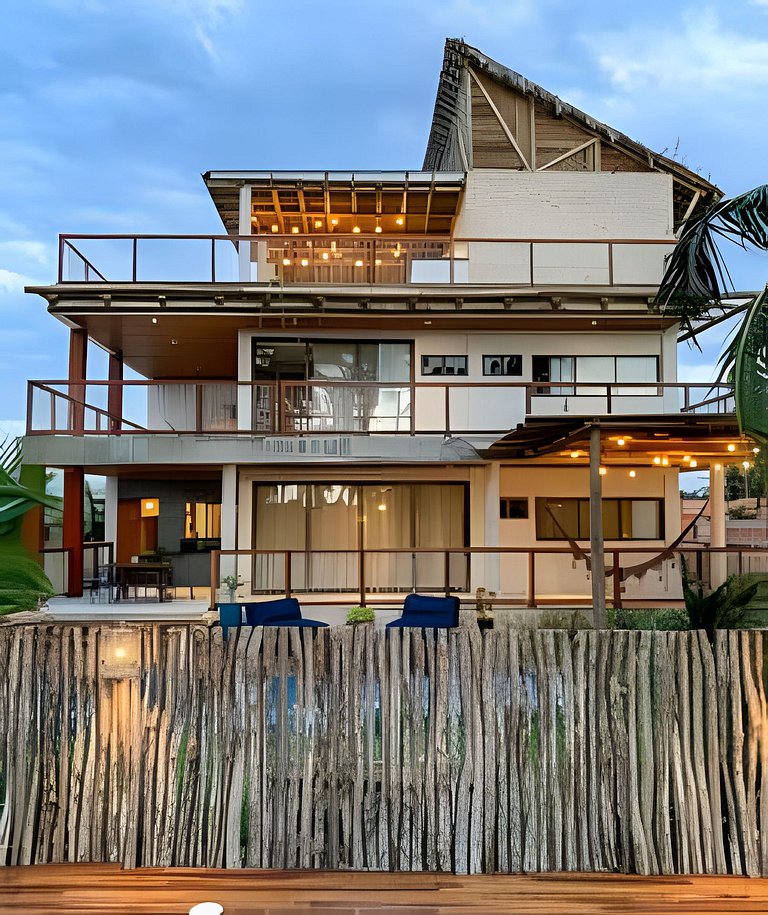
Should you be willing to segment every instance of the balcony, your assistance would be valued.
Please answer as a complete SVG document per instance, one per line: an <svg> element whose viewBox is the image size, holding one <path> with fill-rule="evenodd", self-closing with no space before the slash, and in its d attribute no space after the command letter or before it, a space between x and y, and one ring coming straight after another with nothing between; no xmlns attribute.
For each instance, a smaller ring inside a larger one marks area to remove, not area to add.
<svg viewBox="0 0 768 915"><path fill-rule="evenodd" d="M283 436L330 435L459 435L500 436L530 417L614 415L631 416L698 414L726 416L734 413L733 386L728 384L645 383L581 384L514 382L420 382L404 383L329 381L291 381L276 383L222 381L144 380L140 381L30 381L28 388L27 436L55 435L122 436L140 435Z"/></svg>
<svg viewBox="0 0 768 915"><path fill-rule="evenodd" d="M569 285L643 287L659 285L663 272L664 260L676 243L675 239L620 239L524 238L494 239L376 234L317 234L254 236L220 235L175 236L171 235L60 235L58 280L59 284L216 283L262 284L276 287L309 286L441 286L506 285L520 287Z"/></svg>

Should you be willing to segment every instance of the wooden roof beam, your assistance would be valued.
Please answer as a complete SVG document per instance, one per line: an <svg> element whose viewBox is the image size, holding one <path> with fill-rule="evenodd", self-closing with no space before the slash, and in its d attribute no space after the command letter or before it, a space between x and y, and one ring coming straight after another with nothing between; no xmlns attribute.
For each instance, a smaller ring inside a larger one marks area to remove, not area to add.
<svg viewBox="0 0 768 915"><path fill-rule="evenodd" d="M508 140L515 150L524 166L526 170L533 171L531 166L518 143L487 90L473 70L469 68L470 76L481 91Z"/></svg>

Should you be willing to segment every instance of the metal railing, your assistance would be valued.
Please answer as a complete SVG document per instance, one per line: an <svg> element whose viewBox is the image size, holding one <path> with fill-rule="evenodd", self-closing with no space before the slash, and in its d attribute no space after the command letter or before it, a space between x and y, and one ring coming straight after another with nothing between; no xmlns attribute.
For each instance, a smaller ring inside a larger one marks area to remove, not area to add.
<svg viewBox="0 0 768 915"><path fill-rule="evenodd" d="M574 384L487 380L483 381L399 382L311 381L262 382L161 380L143 381L32 381L28 382L27 435L204 434L242 435L369 434L504 434L528 416L557 416L570 414L665 415L684 413L730 414L734 412L733 386L728 384L682 383L601 383Z"/></svg>
<svg viewBox="0 0 768 915"><path fill-rule="evenodd" d="M85 590L92 591L98 587L99 571L102 567L113 564L114 558L114 543L110 541L88 541L83 543L83 583ZM66 594L68 590L68 581L69 569L72 560L73 547L45 547L39 551L43 558L44 571L54 587L54 591L56 595Z"/></svg>
<svg viewBox="0 0 768 915"><path fill-rule="evenodd" d="M305 603L339 604L348 593L362 605L397 601L403 594L415 591L461 595L471 602L471 579L481 580L486 587L491 579L501 577L497 601L503 605L533 607L550 604L591 604L588 543L578 553L568 546L431 548L421 547L302 550L274 549L212 550L210 606L230 598L222 584L222 574L233 575L243 583L239 591L248 596L239 599L301 596ZM681 601L679 566L682 557L691 575L709 587L719 583L714 580L713 556L725 556L723 574L768 574L768 548L722 547L684 543L667 556L664 546L605 546L606 594L613 608L621 608L625 600ZM663 588L646 587L635 595L626 595L627 581L655 572L665 581ZM504 588L505 573L519 586L514 591ZM670 585L680 593L670 597ZM561 593L551 591L554 582Z"/></svg>
<svg viewBox="0 0 768 915"><path fill-rule="evenodd" d="M367 284L399 285L446 284L511 284L521 286L568 283L614 286L648 286L660 281L665 257L676 244L676 239L489 238L368 234L275 234L269 235L149 235L127 234L97 235L63 234L59 236L58 283L169 283L173 282L230 283L267 283L280 285ZM574 246L588 256L579 267L564 267L556 246ZM640 248L654 248L656 257L632 258Z"/></svg>

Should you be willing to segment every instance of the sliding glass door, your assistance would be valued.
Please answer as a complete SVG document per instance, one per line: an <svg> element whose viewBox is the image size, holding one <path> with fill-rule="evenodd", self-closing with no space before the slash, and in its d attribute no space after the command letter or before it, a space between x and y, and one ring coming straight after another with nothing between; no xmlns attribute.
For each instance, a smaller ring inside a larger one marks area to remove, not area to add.
<svg viewBox="0 0 768 915"><path fill-rule="evenodd" d="M446 558L444 550L466 546L465 484L397 483L381 485L371 484L303 483L295 484L255 484L253 549L282 551L255 557L253 584L255 592L284 591L286 568L284 551L290 551L291 590L330 593L360 590L361 549L365 551L362 565L366 592L443 591L447 580L452 590L466 590L468 562L460 555ZM435 552L406 552L415 547L429 548Z"/></svg>

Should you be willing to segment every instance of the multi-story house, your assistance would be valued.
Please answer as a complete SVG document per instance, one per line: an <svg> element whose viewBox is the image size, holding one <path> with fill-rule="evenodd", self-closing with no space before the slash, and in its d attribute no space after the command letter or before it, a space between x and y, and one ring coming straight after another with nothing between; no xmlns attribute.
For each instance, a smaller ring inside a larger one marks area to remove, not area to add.
<svg viewBox="0 0 768 915"><path fill-rule="evenodd" d="M209 171L203 176L225 228L212 236L61 236L59 281L31 290L47 300L50 313L70 328L69 379L30 382L26 461L65 469L64 546L68 553L68 594L81 594L83 474L106 475L105 526L119 563L160 550L173 565L175 589L219 587L221 577L237 571L241 595L294 592L327 602L390 597L411 589L471 593L481 585L513 603L566 603L589 599L589 451L599 463L609 598L664 603L680 598L679 570L669 548L680 536L679 470L711 466L715 484L725 458L736 460L750 451L739 439L728 389L677 383L677 322L654 306L654 296L681 224L721 194L698 174L609 128L459 41L448 41L425 160L421 171ZM109 352L109 379L91 379L86 366L88 340ZM223 557L211 574L211 550L240 551Z"/></svg>

